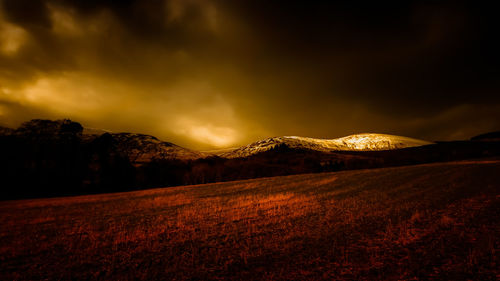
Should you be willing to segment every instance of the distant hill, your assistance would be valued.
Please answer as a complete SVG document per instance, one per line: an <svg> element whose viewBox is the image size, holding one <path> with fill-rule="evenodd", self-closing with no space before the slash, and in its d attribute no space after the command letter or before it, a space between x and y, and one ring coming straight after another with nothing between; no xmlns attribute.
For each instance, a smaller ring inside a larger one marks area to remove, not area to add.
<svg viewBox="0 0 500 281"><path fill-rule="evenodd" d="M181 147L169 142L160 141L155 137L143 134L123 133L115 133L110 135L117 141L117 149L121 152L125 153L133 163L138 165L150 162L156 160L168 160L172 159L187 160L192 160L206 157L208 156L203 153L191 150Z"/></svg>
<svg viewBox="0 0 500 281"><path fill-rule="evenodd" d="M69 120L59 120L55 121L35 119L25 123L16 129L0 128L0 176L1 182L0 199L57 196L122 191L164 186L174 186L287 175L397 166L468 159L500 157L500 141L488 137L486 141L459 141L434 143L405 137L380 134L359 134L337 139L316 139L304 137L276 137L256 142L240 148L208 152L193 151L148 135L131 133L118 133L94 129L86 129L79 123Z"/></svg>
<svg viewBox="0 0 500 281"><path fill-rule="evenodd" d="M47 120L35 119L24 123L17 129L0 128L0 176L2 183L0 190L0 198L39 197L119 191L162 185L177 185L185 183L184 172L189 170L188 162L207 157L205 154L187 149L168 142L160 141L156 137L140 134L107 132L94 129L85 131L81 124L68 120ZM162 163L159 169L155 163Z"/></svg>
<svg viewBox="0 0 500 281"><path fill-rule="evenodd" d="M479 135L471 138L471 140L478 141L500 141L500 131L495 131L497 132L491 132Z"/></svg>
<svg viewBox="0 0 500 281"><path fill-rule="evenodd" d="M285 145L288 147L296 149L305 149L324 152L343 151L372 151L389 150L420 146L432 144L432 142L395 135L368 133L358 134L335 139L320 139L305 137L292 136L274 137L259 141L253 143L230 151L218 154L222 157L230 158L245 157L266 151L280 145Z"/></svg>
<svg viewBox="0 0 500 281"><path fill-rule="evenodd" d="M90 143L99 139L107 139L115 145L117 152L124 154L134 165L139 165L156 160L168 160L173 159L186 160L190 160L207 157L206 154L181 147L172 143L162 141L153 136L143 134L131 133L116 133L104 130L92 128L85 128L80 124L67 119L54 121L50 120L36 119L23 123L19 128L15 129L0 127L0 135L10 135L25 138L30 138L34 140L39 138L59 140L62 135L72 134L83 143Z"/></svg>

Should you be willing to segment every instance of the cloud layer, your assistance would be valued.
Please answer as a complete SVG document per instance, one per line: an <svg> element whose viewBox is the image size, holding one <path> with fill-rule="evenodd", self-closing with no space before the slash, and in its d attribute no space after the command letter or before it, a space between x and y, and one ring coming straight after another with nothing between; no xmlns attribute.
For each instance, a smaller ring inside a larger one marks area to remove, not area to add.
<svg viewBox="0 0 500 281"><path fill-rule="evenodd" d="M184 146L201 149L234 146L272 135L299 135L330 138L361 132L393 133L432 140L462 138L500 128L500 104L498 66L497 20L493 8L454 1L440 4L422 4L410 2L395 4L308 4L297 1L212 1L208 0L80 1L48 0L2 0L0 11L0 124L14 126L30 118L72 118L90 127L149 133Z"/></svg>

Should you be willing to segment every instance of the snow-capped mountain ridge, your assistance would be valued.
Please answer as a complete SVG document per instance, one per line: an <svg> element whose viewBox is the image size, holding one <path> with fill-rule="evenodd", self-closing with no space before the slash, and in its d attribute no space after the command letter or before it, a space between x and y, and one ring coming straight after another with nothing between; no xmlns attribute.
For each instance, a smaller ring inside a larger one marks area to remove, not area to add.
<svg viewBox="0 0 500 281"><path fill-rule="evenodd" d="M303 149L307 149L326 152L333 151L364 151L389 150L433 144L432 142L406 137L386 134L366 133L361 134L357 134L335 139L319 139L306 137L290 136L274 137L255 142L246 146L241 147L229 152L222 153L220 156L230 158L246 157L255 154L269 150L279 145L285 145L291 148Z"/></svg>

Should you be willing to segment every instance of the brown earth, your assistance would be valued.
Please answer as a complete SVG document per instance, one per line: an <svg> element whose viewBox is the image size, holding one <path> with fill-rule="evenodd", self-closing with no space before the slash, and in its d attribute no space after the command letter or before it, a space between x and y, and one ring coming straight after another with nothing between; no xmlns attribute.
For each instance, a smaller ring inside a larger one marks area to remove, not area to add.
<svg viewBox="0 0 500 281"><path fill-rule="evenodd" d="M129 279L204 280L237 279L260 280L418 280L427 279L450 280L498 280L500 276L500 160L439 163L401 167L288 176L120 193L46 199L6 201L0 203L0 280L80 279L125 280Z"/></svg>

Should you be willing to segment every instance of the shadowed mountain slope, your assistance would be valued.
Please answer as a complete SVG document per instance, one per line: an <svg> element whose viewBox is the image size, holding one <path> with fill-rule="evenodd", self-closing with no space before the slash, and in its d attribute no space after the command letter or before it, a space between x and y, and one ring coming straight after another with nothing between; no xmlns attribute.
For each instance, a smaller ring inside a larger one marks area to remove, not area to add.
<svg viewBox="0 0 500 281"><path fill-rule="evenodd" d="M497 132L491 132L479 135L471 138L471 140L478 141L500 141L500 131L495 131Z"/></svg>

